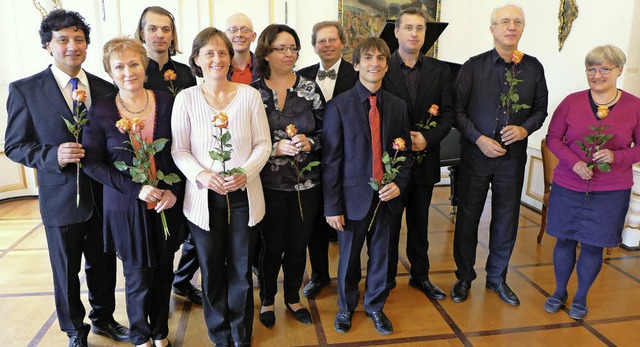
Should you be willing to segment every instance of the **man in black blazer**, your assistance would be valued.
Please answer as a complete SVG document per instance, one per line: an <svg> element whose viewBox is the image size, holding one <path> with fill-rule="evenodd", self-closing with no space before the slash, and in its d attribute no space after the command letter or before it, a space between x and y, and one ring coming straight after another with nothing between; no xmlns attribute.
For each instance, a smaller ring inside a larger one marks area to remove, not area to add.
<svg viewBox="0 0 640 347"><path fill-rule="evenodd" d="M84 150L67 128L62 118L72 122L72 84L77 83L77 89L87 92L86 107L90 107L93 100L115 92L115 88L105 81L82 70L81 65L85 61L90 29L79 13L62 10L56 10L49 13L41 22L40 35L42 45L53 58L53 64L41 72L10 84L7 104L8 120L5 138L5 154L12 160L37 170L40 212L45 229L53 275L56 310L60 327L69 337L69 346L86 346L90 326L84 323L85 309L81 301L79 272L83 253L85 257L85 270L90 302L92 309L89 315L94 333L105 335L117 341L129 341L128 329L114 320L116 275L115 253L103 253L102 225L100 216L102 196L102 186L89 178L80 170L79 182L80 186L79 205L76 207L76 167L84 155Z"/></svg>
<svg viewBox="0 0 640 347"><path fill-rule="evenodd" d="M445 293L429 280L428 237L428 224L429 208L435 183L440 182L440 142L447 136L454 122L452 79L448 65L435 59L423 55L420 50L424 43L426 26L426 17L417 8L408 8L401 12L395 23L395 34L400 48L390 57L389 70L383 81L383 88L395 95L404 99L407 104L412 128L411 134L414 159L409 187L403 193L402 199L406 206L407 241L406 254L411 265L409 285L421 290L427 297L440 300L446 298ZM401 225L401 217L394 224L390 244L390 261L387 281L389 289L394 287L398 260L399 237ZM438 105L439 114L431 118L437 124L426 129L417 125L428 122L431 105Z"/></svg>
<svg viewBox="0 0 640 347"><path fill-rule="evenodd" d="M365 285L364 306L365 312L373 320L375 328L382 334L389 334L393 332L392 324L382 311L388 294L386 283L388 263L389 237L392 221L402 214L403 206L399 196L408 184L410 167L401 163L396 178L376 192L369 184L370 178L382 175L382 151L394 156L393 141L400 137L410 147L409 122L404 101L381 89L382 80L387 70L387 62L390 55L388 46L381 38L367 38L354 49L354 67L359 73L359 80L352 89L334 98L327 104L323 126L323 155L322 172L325 216L328 224L337 231L340 254L338 269L338 301L339 309L334 324L336 331L343 333L350 329L352 317L359 298L358 285L361 279L360 253L366 239L368 248L367 280ZM401 150L398 156L406 156L407 161L411 162L411 151Z"/></svg>
<svg viewBox="0 0 640 347"><path fill-rule="evenodd" d="M346 40L346 35L340 23L335 21L324 21L315 24L312 31L312 43L315 52L320 58L321 62L299 70L297 74L315 81L320 87L324 97L327 102L336 96L352 88L358 79L358 75L352 64L341 58ZM315 298L320 292L322 288L330 284L328 250L330 235L335 235L335 230L329 227L322 215L318 214L308 245L312 274L310 280L303 289L302 294L309 299Z"/></svg>

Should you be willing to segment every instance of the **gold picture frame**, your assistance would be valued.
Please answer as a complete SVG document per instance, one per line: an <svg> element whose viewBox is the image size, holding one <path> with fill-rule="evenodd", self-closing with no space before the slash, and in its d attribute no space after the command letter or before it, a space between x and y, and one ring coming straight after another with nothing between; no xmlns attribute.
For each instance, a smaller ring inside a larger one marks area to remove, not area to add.
<svg viewBox="0 0 640 347"><path fill-rule="evenodd" d="M346 60L351 61L351 57L352 49L362 40L367 37L375 36L379 36L384 24L387 19L395 19L402 10L409 7L416 7L422 10L429 22L436 22L440 21L441 0L338 0L339 12L339 20L343 27L347 37L343 56ZM426 55L436 57L437 53L437 41Z"/></svg>

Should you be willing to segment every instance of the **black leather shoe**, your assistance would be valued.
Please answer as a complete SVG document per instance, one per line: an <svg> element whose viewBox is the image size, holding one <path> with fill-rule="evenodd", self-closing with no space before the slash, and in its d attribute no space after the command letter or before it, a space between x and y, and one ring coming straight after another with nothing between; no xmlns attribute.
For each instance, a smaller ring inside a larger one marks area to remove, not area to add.
<svg viewBox="0 0 640 347"><path fill-rule="evenodd" d="M501 282L497 283L487 283L486 286L489 289L497 293L500 299L510 305L515 306L519 306L520 302L517 296L505 282Z"/></svg>
<svg viewBox="0 0 640 347"><path fill-rule="evenodd" d="M451 295L452 300L459 303L465 301L468 297L469 292L471 285L471 283L463 280L457 280L452 290Z"/></svg>
<svg viewBox="0 0 640 347"><path fill-rule="evenodd" d="M115 321L113 321L104 325L94 323L91 330L94 334L106 336L110 338L115 341L122 342L129 342L129 329Z"/></svg>
<svg viewBox="0 0 640 347"><path fill-rule="evenodd" d="M367 316L374 322L374 326L377 331L381 334L386 335L393 333L393 327L391 322L381 309L380 311L370 312L366 312Z"/></svg>
<svg viewBox="0 0 640 347"><path fill-rule="evenodd" d="M310 313L307 308L303 307L295 311L291 308L289 304L285 302L285 305L288 310L292 312L297 320L305 324L310 324L312 323L312 319Z"/></svg>
<svg viewBox="0 0 640 347"><path fill-rule="evenodd" d="M173 286L173 292L178 295L185 297L194 304L198 305L202 305L203 296L202 291L198 289L191 283L184 284L186 285Z"/></svg>
<svg viewBox="0 0 640 347"><path fill-rule="evenodd" d="M387 290L391 290L395 288L397 284L395 277L394 279L386 283L386 288Z"/></svg>
<svg viewBox="0 0 640 347"><path fill-rule="evenodd" d="M336 315L336 317L334 321L334 326L335 330L339 333L345 333L350 330L351 326L351 323L353 315L353 311L339 311Z"/></svg>
<svg viewBox="0 0 640 347"><path fill-rule="evenodd" d="M88 347L87 336L85 335L81 335L83 336L73 336L69 337L69 341L68 346L71 347Z"/></svg>
<svg viewBox="0 0 640 347"><path fill-rule="evenodd" d="M250 347L250 342L234 342L234 347Z"/></svg>
<svg viewBox="0 0 640 347"><path fill-rule="evenodd" d="M274 311L264 311L266 312L261 312L259 315L259 319L262 324L269 329L273 327L275 324L276 319Z"/></svg>
<svg viewBox="0 0 640 347"><path fill-rule="evenodd" d="M414 278L409 278L409 285L420 290L428 297L432 299L440 300L444 300L446 298L446 294L438 287L432 283L428 280L422 281L415 280Z"/></svg>
<svg viewBox="0 0 640 347"><path fill-rule="evenodd" d="M327 286L331 283L329 282L323 282L315 280L312 280L307 283L303 289L302 294L305 297L309 299L313 299L320 293L322 288Z"/></svg>

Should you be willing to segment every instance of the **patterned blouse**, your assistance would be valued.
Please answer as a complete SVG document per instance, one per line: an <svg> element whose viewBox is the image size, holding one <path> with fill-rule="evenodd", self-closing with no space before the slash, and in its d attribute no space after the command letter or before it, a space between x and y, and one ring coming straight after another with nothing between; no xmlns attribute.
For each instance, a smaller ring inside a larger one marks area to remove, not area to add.
<svg viewBox="0 0 640 347"><path fill-rule="evenodd" d="M265 109L269 125L273 149L270 158L261 172L261 179L264 188L285 191L292 191L309 189L320 184L320 166L316 166L308 170L304 170L298 182L295 163L297 162L298 172L314 161L320 161L322 120L324 113L324 100L315 81L297 75L295 84L286 91L284 109L280 109L278 101L279 96L276 91L270 89L262 78L251 83L260 93ZM311 145L311 151L307 153L301 151L297 156L275 156L275 149L279 141L288 138L285 128L290 124L295 124L299 134L306 135Z"/></svg>

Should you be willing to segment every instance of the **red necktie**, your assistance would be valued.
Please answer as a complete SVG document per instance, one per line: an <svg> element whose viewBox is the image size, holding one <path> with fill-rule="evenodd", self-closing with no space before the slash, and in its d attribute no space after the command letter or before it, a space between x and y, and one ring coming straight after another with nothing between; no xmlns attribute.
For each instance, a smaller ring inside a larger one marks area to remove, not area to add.
<svg viewBox="0 0 640 347"><path fill-rule="evenodd" d="M374 95L369 96L370 107L369 116L369 121L371 133L372 149L372 171L373 177L381 183L383 178L382 149L380 130L380 118L376 103L377 97Z"/></svg>

